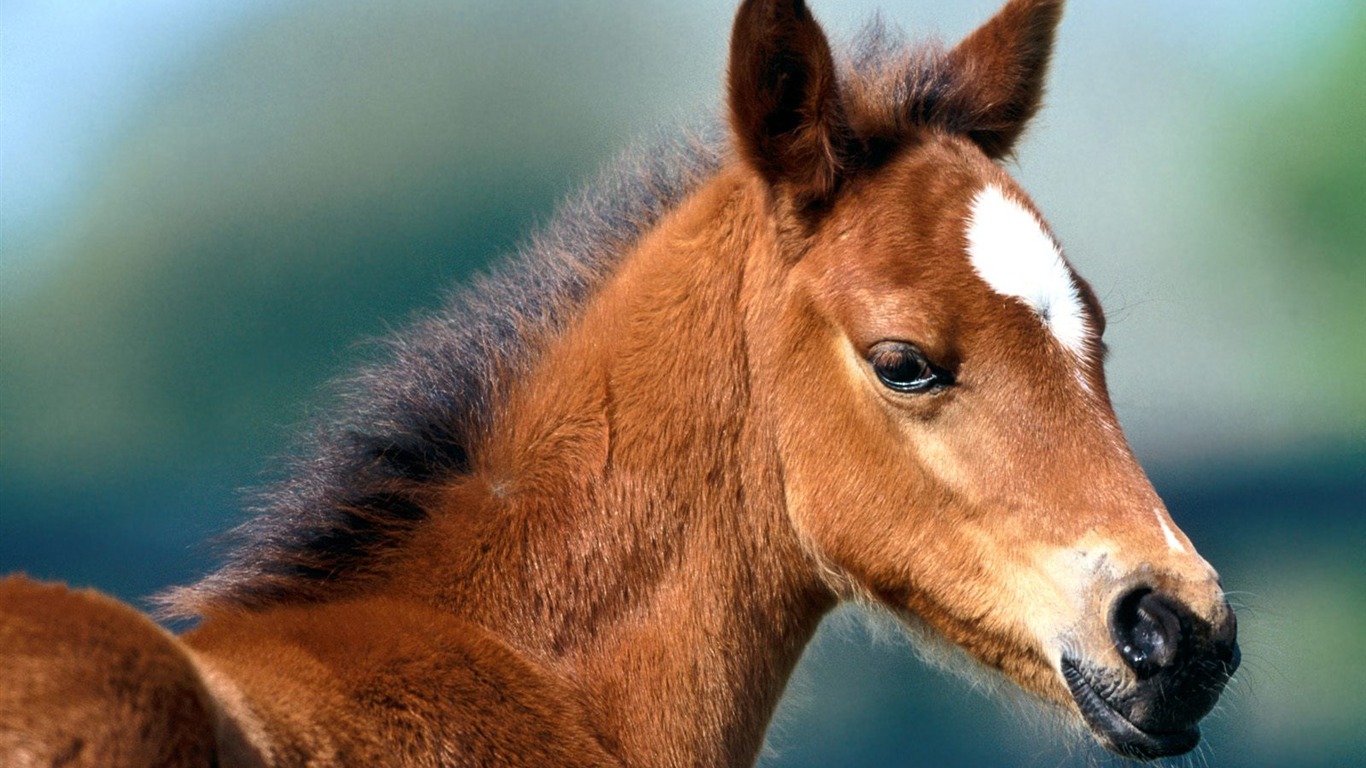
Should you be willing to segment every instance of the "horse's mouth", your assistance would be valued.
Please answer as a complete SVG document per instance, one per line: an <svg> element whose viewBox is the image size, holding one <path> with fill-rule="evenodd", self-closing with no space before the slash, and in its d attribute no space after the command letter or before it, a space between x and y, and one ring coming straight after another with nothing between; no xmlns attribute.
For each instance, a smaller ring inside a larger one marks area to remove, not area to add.
<svg viewBox="0 0 1366 768"><path fill-rule="evenodd" d="M1076 660L1064 656L1062 660L1062 672L1072 696L1087 725L1106 748L1124 757L1148 760L1187 753L1196 746L1200 738L1199 727L1192 725L1182 730L1158 732L1144 730L1136 725L1117 709L1106 696L1101 693Z"/></svg>

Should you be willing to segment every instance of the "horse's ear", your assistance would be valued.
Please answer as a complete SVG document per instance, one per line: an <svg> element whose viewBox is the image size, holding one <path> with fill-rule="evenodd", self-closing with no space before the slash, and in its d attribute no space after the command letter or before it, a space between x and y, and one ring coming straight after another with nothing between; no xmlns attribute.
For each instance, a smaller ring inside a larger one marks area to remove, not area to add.
<svg viewBox="0 0 1366 768"><path fill-rule="evenodd" d="M802 0L745 0L737 14L730 47L729 96L732 126L742 158L782 194L802 208L828 200L840 182L847 132L845 116L839 93L836 70L825 35Z"/></svg>
<svg viewBox="0 0 1366 768"><path fill-rule="evenodd" d="M998 14L962 41L948 56L958 80L965 88L971 114L967 133L991 158L1000 158L1008 154L1040 104L1056 29L1061 16L1063 0L1011 0Z"/></svg>

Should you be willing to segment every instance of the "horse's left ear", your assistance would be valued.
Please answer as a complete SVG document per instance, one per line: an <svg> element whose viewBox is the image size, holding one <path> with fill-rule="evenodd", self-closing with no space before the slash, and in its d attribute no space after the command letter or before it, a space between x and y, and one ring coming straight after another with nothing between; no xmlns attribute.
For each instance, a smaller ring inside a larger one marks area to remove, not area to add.
<svg viewBox="0 0 1366 768"><path fill-rule="evenodd" d="M949 61L965 94L971 114L967 134L993 159L1007 156L1040 104L1057 25L1061 16L1063 0L1011 0L998 14L970 35L950 52Z"/></svg>
<svg viewBox="0 0 1366 768"><path fill-rule="evenodd" d="M827 201L839 184L847 133L846 119L838 88L836 69L826 37L802 0L746 0L738 11L731 40L728 84L732 127L741 156L780 194L801 208Z"/></svg>

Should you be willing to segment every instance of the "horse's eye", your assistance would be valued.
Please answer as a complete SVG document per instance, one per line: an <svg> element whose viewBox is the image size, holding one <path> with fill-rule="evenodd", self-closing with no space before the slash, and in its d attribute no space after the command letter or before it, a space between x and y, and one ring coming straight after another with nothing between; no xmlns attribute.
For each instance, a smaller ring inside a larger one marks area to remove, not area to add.
<svg viewBox="0 0 1366 768"><path fill-rule="evenodd" d="M949 372L934 365L914 346L905 342L885 341L877 344L870 350L868 359L881 383L894 391L904 393L922 393L937 390L952 383L952 376Z"/></svg>

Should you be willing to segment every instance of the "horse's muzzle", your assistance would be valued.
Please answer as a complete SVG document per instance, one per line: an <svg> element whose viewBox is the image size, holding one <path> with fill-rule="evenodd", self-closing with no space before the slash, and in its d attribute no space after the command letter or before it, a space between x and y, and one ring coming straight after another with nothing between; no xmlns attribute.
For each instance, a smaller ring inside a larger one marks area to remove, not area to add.
<svg viewBox="0 0 1366 768"><path fill-rule="evenodd" d="M1115 601L1109 617L1110 636L1125 667L1090 665L1080 659L1064 656L1061 671L1080 713L1100 742L1113 752L1130 758L1149 759L1183 754L1194 748L1200 737L1198 722L1211 710L1240 661L1234 613L1225 605L1217 625L1199 617L1180 603L1152 589L1142 588L1128 592Z"/></svg>

